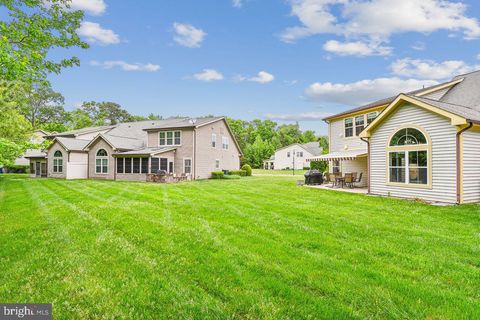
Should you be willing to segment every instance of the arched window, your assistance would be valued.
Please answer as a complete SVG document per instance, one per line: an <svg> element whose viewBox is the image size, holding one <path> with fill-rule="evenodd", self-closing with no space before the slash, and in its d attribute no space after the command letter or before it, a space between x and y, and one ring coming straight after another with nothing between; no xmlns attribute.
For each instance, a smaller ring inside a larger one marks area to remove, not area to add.
<svg viewBox="0 0 480 320"><path fill-rule="evenodd" d="M56 173L62 173L63 171L63 155L61 151L57 150L54 154L53 165L53 172Z"/></svg>
<svg viewBox="0 0 480 320"><path fill-rule="evenodd" d="M407 127L398 130L391 136L388 149L388 180L390 184L403 184L413 186L426 187L431 186L431 180L430 175L431 167L430 163L431 151L431 145L427 134L420 128Z"/></svg>
<svg viewBox="0 0 480 320"><path fill-rule="evenodd" d="M96 154L96 171L94 171L98 174L107 174L108 172L108 161L109 161L108 157L108 153L103 149L99 149Z"/></svg>

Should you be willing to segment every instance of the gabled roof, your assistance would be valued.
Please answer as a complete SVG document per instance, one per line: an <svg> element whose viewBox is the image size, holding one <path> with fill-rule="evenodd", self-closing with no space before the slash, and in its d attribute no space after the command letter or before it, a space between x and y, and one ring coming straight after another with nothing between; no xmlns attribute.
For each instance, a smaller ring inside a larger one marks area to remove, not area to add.
<svg viewBox="0 0 480 320"><path fill-rule="evenodd" d="M361 132L360 137L365 138L370 137L372 130L380 124L384 119L398 108L406 103L410 103L443 116L451 120L452 125L459 125L466 124L469 122L473 122L480 123L480 111L466 107L451 104L440 101L401 94L384 110L377 118Z"/></svg>
<svg viewBox="0 0 480 320"><path fill-rule="evenodd" d="M157 125L148 127L144 129L145 131L166 129L187 128L197 128L226 118L224 117L206 117L202 118L181 118L167 119L163 122Z"/></svg>
<svg viewBox="0 0 480 320"><path fill-rule="evenodd" d="M53 146L54 142L58 142L66 151L83 151L84 147L91 141L89 140L85 140L72 138L60 137L55 137L52 144L46 149L48 150L52 146Z"/></svg>
<svg viewBox="0 0 480 320"><path fill-rule="evenodd" d="M89 127L75 130L74 130L58 133L48 135L47 137L53 138L54 137L75 137L79 135L103 131L111 129L115 127L115 125L110 125L108 126Z"/></svg>
<svg viewBox="0 0 480 320"><path fill-rule="evenodd" d="M363 111L370 109L383 107L388 105L395 100L397 96L392 96L387 98L381 99L371 103L355 108L344 111L327 117L322 120L327 121L331 119L358 112ZM452 87L464 80L464 78L460 77L456 77L450 81L431 86L408 92L407 95L420 96L426 95L443 89L445 88Z"/></svg>
<svg viewBox="0 0 480 320"><path fill-rule="evenodd" d="M323 148L319 146L319 142L310 142L308 143L302 144L298 143L294 143L290 145L278 149L274 152L282 151L281 150L294 146L296 146L300 147L314 156L322 154Z"/></svg>
<svg viewBox="0 0 480 320"><path fill-rule="evenodd" d="M84 146L84 150L88 150L94 143L100 139L104 140L108 144L115 150L134 150L144 148L145 144L143 139L138 139L129 137L115 136L107 134L99 134L94 138L90 142Z"/></svg>
<svg viewBox="0 0 480 320"><path fill-rule="evenodd" d="M25 156L24 154L24 158L46 158L47 154L44 152L40 150L34 149L29 149L28 151L27 149Z"/></svg>

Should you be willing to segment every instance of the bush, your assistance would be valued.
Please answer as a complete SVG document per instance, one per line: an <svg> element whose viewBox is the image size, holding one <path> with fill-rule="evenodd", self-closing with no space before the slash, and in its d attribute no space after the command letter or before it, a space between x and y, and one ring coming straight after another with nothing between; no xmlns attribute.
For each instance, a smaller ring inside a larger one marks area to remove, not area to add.
<svg viewBox="0 0 480 320"><path fill-rule="evenodd" d="M228 172L230 173L228 174L233 175L240 176L242 177L247 175L247 171L245 170L232 170Z"/></svg>
<svg viewBox="0 0 480 320"><path fill-rule="evenodd" d="M252 169L250 165L246 164L242 166L241 169L242 171L243 169L246 173L246 176L252 176Z"/></svg>
<svg viewBox="0 0 480 320"><path fill-rule="evenodd" d="M328 163L323 161L311 161L310 164L310 168L313 170L318 170L321 172L326 172L328 168Z"/></svg>
<svg viewBox="0 0 480 320"><path fill-rule="evenodd" d="M221 171L214 171L216 172L211 172L211 179L223 179L224 177L224 173Z"/></svg>
<svg viewBox="0 0 480 320"><path fill-rule="evenodd" d="M30 169L29 165L12 165L8 166L5 166L4 168L4 172L11 173L28 173Z"/></svg>

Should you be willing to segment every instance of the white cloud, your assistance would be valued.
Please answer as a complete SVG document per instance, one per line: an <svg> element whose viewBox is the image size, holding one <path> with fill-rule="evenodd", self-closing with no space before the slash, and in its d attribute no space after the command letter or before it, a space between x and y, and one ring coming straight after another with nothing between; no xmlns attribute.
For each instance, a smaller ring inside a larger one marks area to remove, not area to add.
<svg viewBox="0 0 480 320"><path fill-rule="evenodd" d="M77 31L78 35L85 38L87 42L103 44L103 45L116 44L120 42L119 36L113 31L109 29L105 29L101 27L98 23L89 22L87 21L82 22L80 27Z"/></svg>
<svg viewBox="0 0 480 320"><path fill-rule="evenodd" d="M350 55L359 56L367 56L378 55L383 56L390 55L392 51L392 47L386 47L372 42L368 43L360 41L350 42L341 42L333 40L329 40L324 44L323 49L329 52L344 56Z"/></svg>
<svg viewBox="0 0 480 320"><path fill-rule="evenodd" d="M195 48L200 47L204 39L207 34L203 30L196 28L193 25L177 23L175 22L173 26L175 34L174 37L174 41L183 46L191 48Z"/></svg>
<svg viewBox="0 0 480 320"><path fill-rule="evenodd" d="M243 0L232 0L232 5L237 8L241 8L243 4L242 1Z"/></svg>
<svg viewBox="0 0 480 320"><path fill-rule="evenodd" d="M390 67L394 75L406 77L413 77L423 79L449 79L456 75L470 72L480 67L479 65L469 65L463 61L459 60L450 60L439 62L431 60L426 60L407 58L400 59L393 62Z"/></svg>
<svg viewBox="0 0 480 320"><path fill-rule="evenodd" d="M379 99L419 89L425 86L430 86L439 83L434 80L401 79L396 77L391 78L384 78L370 79L349 83L333 83L329 82L321 83L313 83L304 91L309 99L325 102L352 105L360 105L372 102Z"/></svg>
<svg viewBox="0 0 480 320"><path fill-rule="evenodd" d="M332 34L343 36L350 42L354 40L371 41L377 41L377 43L387 42L392 34L412 32L428 33L443 30L453 33L461 33L465 39L480 38L480 26L477 19L466 15L467 6L461 3L444 0L404 0L400 1L384 0L289 0L292 8L290 13L299 19L301 25L288 28L282 33L282 41L291 42L301 38L319 34Z"/></svg>
<svg viewBox="0 0 480 320"><path fill-rule="evenodd" d="M213 69L203 69L202 72L194 74L193 77L194 79L202 81L208 81L223 80L224 78L223 74Z"/></svg>
<svg viewBox="0 0 480 320"><path fill-rule="evenodd" d="M272 120L283 121L317 121L329 116L333 114L332 113L322 112L304 112L302 113L269 113L265 114L265 118Z"/></svg>
<svg viewBox="0 0 480 320"><path fill-rule="evenodd" d="M93 15L100 15L104 13L107 7L104 1L105 0L72 0L70 4L70 8L77 10L81 10Z"/></svg>
<svg viewBox="0 0 480 320"><path fill-rule="evenodd" d="M417 41L419 42L415 42L411 47L413 49L418 51L422 51L426 49L426 44L423 42Z"/></svg>
<svg viewBox="0 0 480 320"><path fill-rule="evenodd" d="M238 81L246 81L255 82L259 83L264 84L271 82L275 79L274 75L271 74L265 71L261 71L255 76L251 77L247 77L239 75L235 77L235 80Z"/></svg>
<svg viewBox="0 0 480 320"><path fill-rule="evenodd" d="M120 60L112 60L101 62L94 60L90 61L90 65L94 66L98 66L106 69L110 69L118 67L124 71L136 71L155 72L160 70L160 66L156 64L146 63L148 64L136 63L128 63L124 61Z"/></svg>

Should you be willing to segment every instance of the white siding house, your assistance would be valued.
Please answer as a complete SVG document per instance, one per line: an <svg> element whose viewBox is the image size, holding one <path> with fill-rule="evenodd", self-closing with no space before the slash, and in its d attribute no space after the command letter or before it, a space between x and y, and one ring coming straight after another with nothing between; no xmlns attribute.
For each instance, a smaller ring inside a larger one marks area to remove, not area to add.
<svg viewBox="0 0 480 320"><path fill-rule="evenodd" d="M264 161L264 169L276 169L280 170L289 169L301 169L306 168L310 166L310 163L306 160L311 157L320 155L323 149L320 147L318 142L309 142L311 143L301 144L296 143L277 150L272 158Z"/></svg>
<svg viewBox="0 0 480 320"><path fill-rule="evenodd" d="M329 161L329 171L341 174L348 172L366 172L367 178L362 185L367 186L369 194L407 198L416 198L434 202L459 203L467 203L480 202L480 71L454 77L451 81L427 88L385 99L331 116L325 119L329 126L330 153L311 159ZM377 116L367 116L375 111Z"/></svg>

